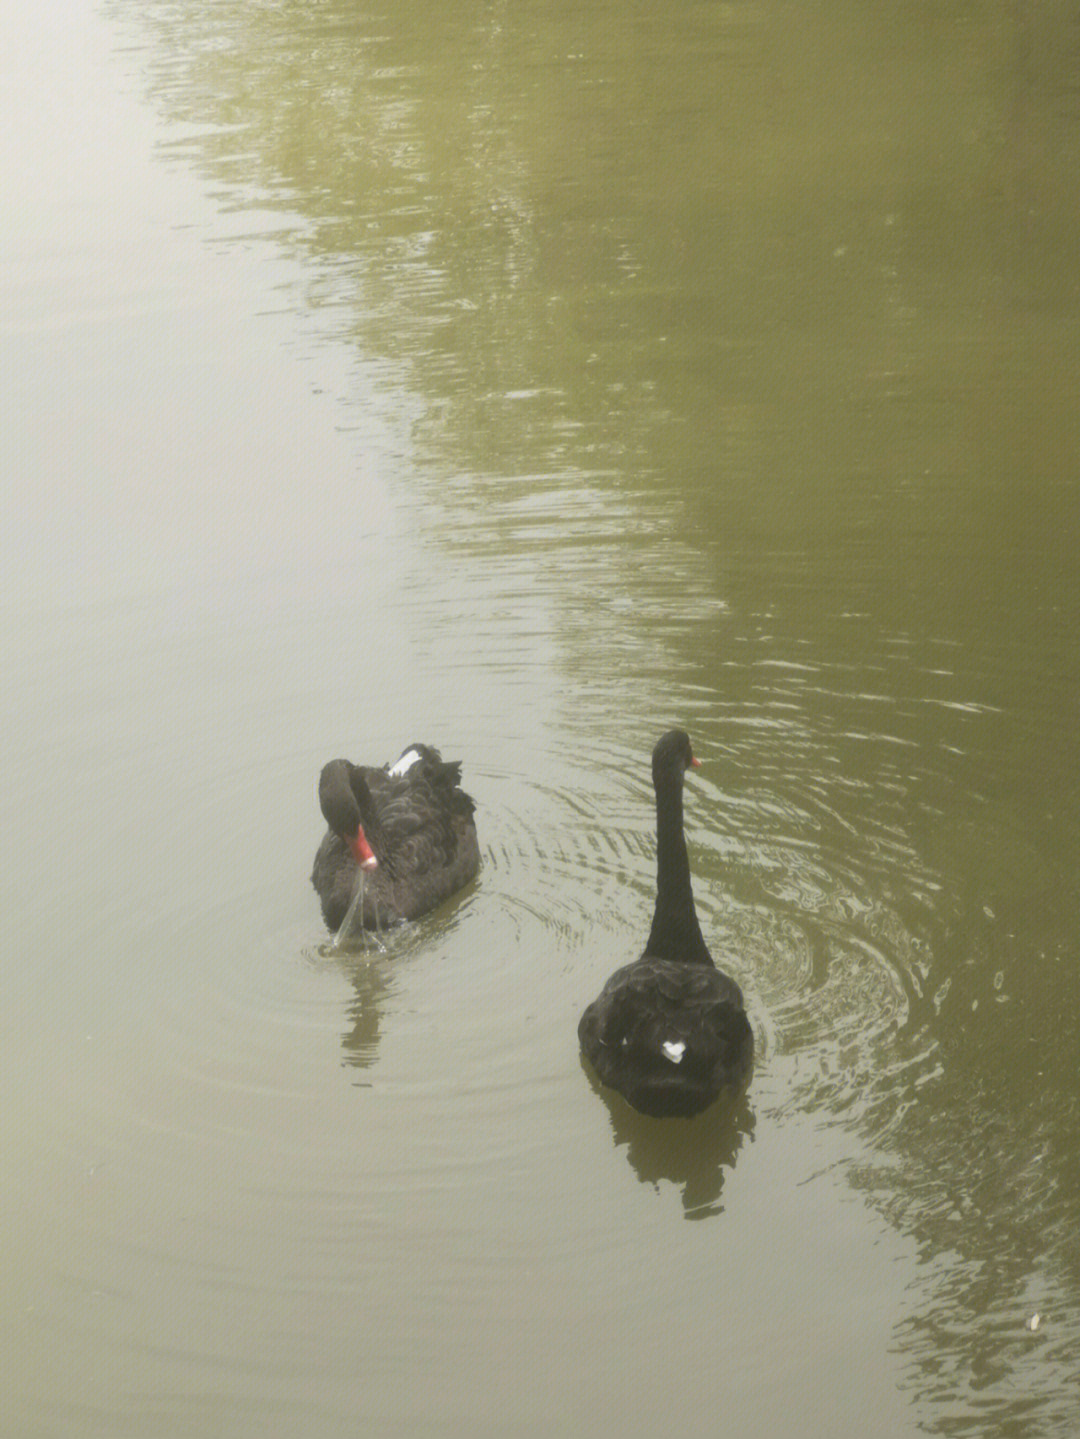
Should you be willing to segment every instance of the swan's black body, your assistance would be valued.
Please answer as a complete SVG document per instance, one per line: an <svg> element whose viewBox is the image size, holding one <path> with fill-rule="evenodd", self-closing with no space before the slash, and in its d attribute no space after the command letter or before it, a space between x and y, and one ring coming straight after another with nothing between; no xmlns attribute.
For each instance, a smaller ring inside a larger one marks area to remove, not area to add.
<svg viewBox="0 0 1080 1439"><path fill-rule="evenodd" d="M753 1036L738 984L715 966L700 930L695 911L683 825L682 789L686 768L694 762L688 736L678 729L665 734L655 746L652 759L657 813L657 900L651 931L643 956L613 973L597 998L583 1012L578 1031L582 1050L604 1084L620 1092L637 1111L659 1117L695 1115L711 1104L725 1087L739 1088L748 1080L753 1056Z"/></svg>
<svg viewBox="0 0 1080 1439"><path fill-rule="evenodd" d="M356 922L367 928L382 927L425 914L467 884L477 873L480 859L471 798L460 789L460 762L443 762L437 750L422 744L409 745L395 764L382 768L360 767L340 758L325 765L319 783L320 806L329 826L316 854L312 878L328 928L336 930L346 915L358 878L357 833L373 853L378 864L364 870L364 898L356 913Z"/></svg>

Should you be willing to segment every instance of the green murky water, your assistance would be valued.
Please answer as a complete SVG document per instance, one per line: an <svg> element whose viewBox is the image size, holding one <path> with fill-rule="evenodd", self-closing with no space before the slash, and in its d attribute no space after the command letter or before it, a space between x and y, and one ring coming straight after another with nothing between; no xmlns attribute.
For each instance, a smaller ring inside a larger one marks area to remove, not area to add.
<svg viewBox="0 0 1080 1439"><path fill-rule="evenodd" d="M1077 21L1073 6L793 4L220 4L46 5L2 21L0 312L6 488L3 613L9 825L4 857L4 1429L32 1436L682 1434L901 1436L1073 1435L1080 1421L1078 1204L1080 505ZM576 1018L608 972L641 949L654 892L649 748L672 722L688 728L703 762L686 796L698 908L714 951L746 991L760 1056L745 1104L687 1125L646 1122L592 1088L576 1054ZM380 763L420 737L463 760L485 851L480 882L446 910L364 954L330 953L307 877L320 830L314 779L331 754Z"/></svg>

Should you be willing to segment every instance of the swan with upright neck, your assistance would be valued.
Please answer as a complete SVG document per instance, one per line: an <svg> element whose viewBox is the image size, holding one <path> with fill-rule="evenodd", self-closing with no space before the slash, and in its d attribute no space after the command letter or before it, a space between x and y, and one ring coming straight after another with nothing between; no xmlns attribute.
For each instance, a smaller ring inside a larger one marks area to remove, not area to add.
<svg viewBox="0 0 1080 1439"><path fill-rule="evenodd" d="M469 883L477 874L480 858L471 798L460 788L461 762L444 762L436 749L420 743L408 745L396 762L380 768L358 766L343 758L330 761L321 771L318 800L328 828L315 857L312 879L327 927L336 932L357 897L356 923L366 928L380 928L424 915ZM355 893L362 882L363 895Z"/></svg>
<svg viewBox="0 0 1080 1439"><path fill-rule="evenodd" d="M693 1116L708 1107L724 1089L742 1089L749 1077L753 1056L753 1035L738 984L715 965L697 921L684 831L683 786L687 767L698 765L686 732L672 729L658 741L651 756L657 819L657 898L649 937L640 959L615 971L581 1017L578 1030L581 1050L603 1084L619 1092L637 1111L658 1117Z"/></svg>

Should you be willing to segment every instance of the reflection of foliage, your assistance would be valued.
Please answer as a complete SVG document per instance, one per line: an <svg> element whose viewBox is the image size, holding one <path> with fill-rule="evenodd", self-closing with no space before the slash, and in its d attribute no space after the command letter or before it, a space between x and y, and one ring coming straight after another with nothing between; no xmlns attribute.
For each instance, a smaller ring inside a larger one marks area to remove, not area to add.
<svg viewBox="0 0 1080 1439"><path fill-rule="evenodd" d="M951 314L965 325L1008 249L1003 237L959 223L958 208L998 191L1010 110L1008 24L991 6L975 41L976 16L964 16L965 83L957 87L947 22L941 22L940 53L927 50L920 20L909 35L890 28L887 43L911 48L902 141L894 129L896 96L882 87L884 33L865 26L825 34L821 16L788 12L775 28L761 7L690 6L678 24L646 2L556 10L486 1L439 13L413 0L382 12L339 3L255 5L226 0L212 6L164 4L141 7L139 24L157 32L154 98L177 127L169 149L199 161L237 205L301 215L291 237L325 265L325 287L316 279L310 301L334 306L342 327L370 353L408 364L428 402L449 401L442 425L501 468L542 468L553 444L585 428L592 451L614 457L644 446L652 470L679 423L680 472L700 486L720 460L741 470L770 444L775 463L754 468L788 483L812 456L831 471L881 457L883 420L893 425L898 477L921 472L918 430L904 423L913 395L910 319L923 306L947 348ZM871 423L851 426L847 457L815 415L842 392ZM1008 262L1043 277L1054 255L1012 250ZM787 426L759 397L771 392L784 410L801 396L799 425ZM800 73L800 85L768 87L766 66ZM986 225L1012 225L1011 212L987 206ZM956 174L939 174L941 149L949 140ZM969 438L956 431L944 437L950 461ZM726 525L751 521L725 495ZM940 305L943 276L962 304Z"/></svg>
<svg viewBox="0 0 1080 1439"><path fill-rule="evenodd" d="M962 1101L956 1090L961 1071L945 1081L933 1105L911 1117L899 1135L894 1163L885 1169L855 1166L850 1177L898 1228L913 1235L919 1247L920 1271L913 1313L897 1336L919 1371L918 1386L934 1403L935 1418L926 1427L936 1433L1020 1434L1031 1428L1045 1434L1073 1434L1080 1403L1080 1385L1074 1364L1080 1329L1076 1300L1080 1271L1073 1221L1079 1198L1076 1152L1062 1152L1060 1095L1055 1095L1045 1121L1033 1112L1027 1133L1010 1113L1017 1096L979 1090ZM1026 1324L1038 1314L1042 1332L1032 1335Z"/></svg>
<svg viewBox="0 0 1080 1439"><path fill-rule="evenodd" d="M827 767L790 747L756 805L754 791L736 785L737 806L727 808L725 842L740 858L708 867L732 897L717 906L707 927L720 952L738 954L767 998L774 1043L790 1059L791 1075L781 1115L811 1108L861 1135L878 1163L852 1159L848 1177L919 1248L920 1266L913 1292L916 1317L900 1331L901 1342L918 1366L920 1387L948 1414L978 1411L983 1433L1008 1433L1015 1416L1034 1410L1041 1432L1053 1432L1079 1398L1063 1357L1080 1341L1080 1250L1073 1217L1080 1207L1080 1101L1076 1060L1080 991L1067 977L1075 945L1075 882L1036 850L1022 798L1031 794L1031 770L1023 771L1023 795L993 803L951 793L947 814L965 816L959 839L938 817L943 773L910 762L906 798L925 805L930 835L909 823L923 853L901 855L899 834L884 865L872 841L888 833L881 783L867 785L843 810L846 838L824 813L813 823L813 778ZM760 738L736 751L738 762L760 777ZM1023 1323L1035 1311L1055 1318L1034 1341ZM893 714L889 727L915 744L917 733ZM959 1420L937 1424L943 1433L966 1432ZM782 735L763 748L782 753Z"/></svg>

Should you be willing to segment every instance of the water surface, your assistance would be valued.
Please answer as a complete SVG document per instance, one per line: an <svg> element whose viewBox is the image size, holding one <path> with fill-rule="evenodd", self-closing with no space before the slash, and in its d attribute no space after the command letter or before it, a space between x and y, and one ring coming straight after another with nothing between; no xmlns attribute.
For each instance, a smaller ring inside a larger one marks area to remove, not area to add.
<svg viewBox="0 0 1080 1439"><path fill-rule="evenodd" d="M226 4L35 8L5 17L2 65L4 468L15 523L5 529L3 613L9 828L4 875L4 1427L26 1435L640 1434L791 1431L847 1436L1074 1434L1080 1419L1078 1197L1078 514L1077 31L1066 6L944 5L581 5ZM579 1010L646 937L654 882L649 749L671 723L685 725L704 764L688 783L687 814L699 912L714 951L746 991L759 1057L748 1097L689 1124L647 1122L592 1085L575 1052ZM381 763L420 738L463 760L485 854L478 884L380 949L331 952L307 878L321 831L314 782L332 754Z"/></svg>

